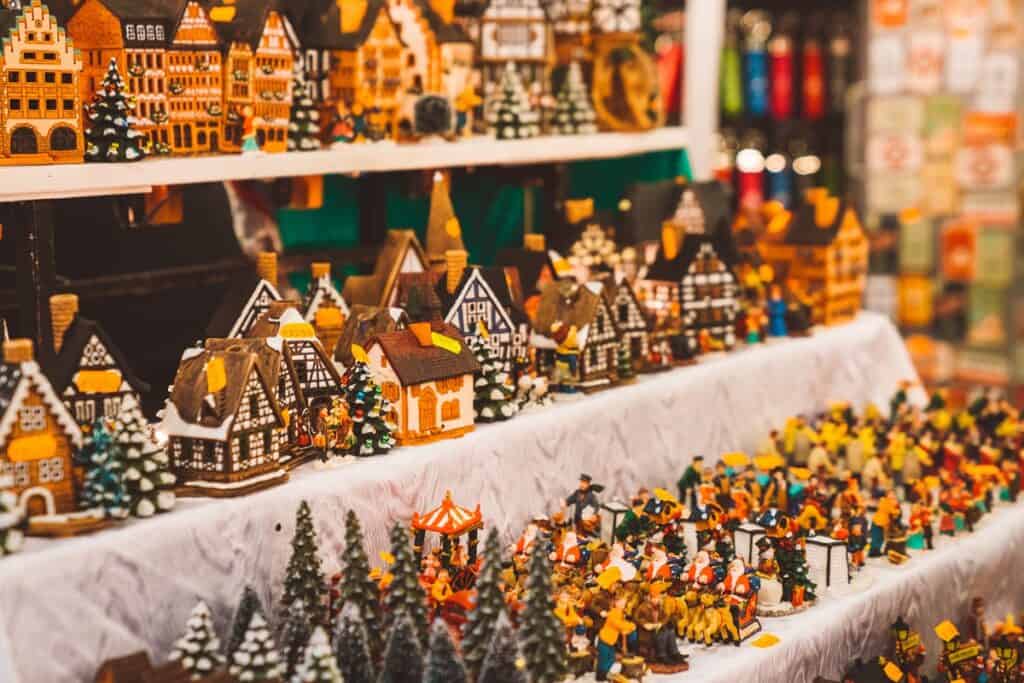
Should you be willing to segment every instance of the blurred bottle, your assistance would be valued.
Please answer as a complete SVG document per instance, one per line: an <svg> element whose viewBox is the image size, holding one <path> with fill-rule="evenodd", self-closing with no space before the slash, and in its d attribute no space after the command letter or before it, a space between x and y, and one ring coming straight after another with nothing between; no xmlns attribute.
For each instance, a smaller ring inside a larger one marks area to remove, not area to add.
<svg viewBox="0 0 1024 683"><path fill-rule="evenodd" d="M743 88L742 57L740 51L740 45L742 38L742 12L736 9L728 11L725 38L723 47L720 82L720 95L722 112L728 117L740 117L743 113Z"/></svg>
<svg viewBox="0 0 1024 683"><path fill-rule="evenodd" d="M845 111L845 101L846 93L852 81L853 68L852 51L852 36L850 18L845 12L836 12L831 15L831 29L828 44L828 76L827 89L829 109L829 113L840 113Z"/></svg>
<svg viewBox="0 0 1024 683"><path fill-rule="evenodd" d="M743 15L742 22L744 33L744 79L747 114L754 116L763 116L767 114L768 106L767 41L772 29L769 16L764 10L750 10Z"/></svg>
<svg viewBox="0 0 1024 683"><path fill-rule="evenodd" d="M802 114L805 119L814 121L822 118L825 113L825 85L824 62L822 51L821 39L823 16L819 13L814 13L808 22L804 34L802 52Z"/></svg>
<svg viewBox="0 0 1024 683"><path fill-rule="evenodd" d="M788 11L778 23L778 28L768 43L770 70L770 96L769 100L771 116L777 121L787 120L793 116L794 86L794 37L799 21L798 15Z"/></svg>

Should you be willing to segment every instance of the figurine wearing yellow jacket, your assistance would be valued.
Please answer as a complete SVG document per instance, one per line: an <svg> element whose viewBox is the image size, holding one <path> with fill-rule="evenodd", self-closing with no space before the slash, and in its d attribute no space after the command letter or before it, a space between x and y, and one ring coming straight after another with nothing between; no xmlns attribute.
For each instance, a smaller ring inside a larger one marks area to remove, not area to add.
<svg viewBox="0 0 1024 683"><path fill-rule="evenodd" d="M620 641L625 645L634 643L637 637L635 624L625 618L626 598L619 597L614 600L612 609L608 612L603 625L598 635L598 657L596 677L597 681L605 681L615 661L617 647Z"/></svg>

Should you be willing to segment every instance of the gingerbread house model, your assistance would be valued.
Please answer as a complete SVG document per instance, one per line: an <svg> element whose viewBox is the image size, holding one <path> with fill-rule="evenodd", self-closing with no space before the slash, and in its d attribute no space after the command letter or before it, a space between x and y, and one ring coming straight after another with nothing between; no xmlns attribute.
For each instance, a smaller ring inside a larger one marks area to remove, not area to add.
<svg viewBox="0 0 1024 683"><path fill-rule="evenodd" d="M405 328L408 324L408 317L401 308L384 308L358 304L353 306L343 328L334 353L335 365L341 370L350 367L354 361L352 354L353 344L364 348L373 337Z"/></svg>
<svg viewBox="0 0 1024 683"><path fill-rule="evenodd" d="M206 153L220 149L223 111L223 77L220 38L203 5L196 0L186 0L176 21L166 56L170 143L173 152L183 154Z"/></svg>
<svg viewBox="0 0 1024 683"><path fill-rule="evenodd" d="M408 86L420 92L437 93L453 99L470 83L475 47L472 39L455 20L455 0L389 0L388 6L391 18L398 25L402 40L407 50L404 69Z"/></svg>
<svg viewBox="0 0 1024 683"><path fill-rule="evenodd" d="M206 338L244 337L260 315L267 311L272 301L280 301L281 297L276 287L277 277L277 255L272 252L263 252L257 256L257 266L255 271L247 271L236 279L229 288L206 330Z"/></svg>
<svg viewBox="0 0 1024 683"><path fill-rule="evenodd" d="M379 251L373 273L368 275L354 275L347 278L342 293L345 300L351 305L359 304L371 306L394 307L397 297L398 278L401 273L419 273L429 270L429 261L413 230L389 230L385 243Z"/></svg>
<svg viewBox="0 0 1024 683"><path fill-rule="evenodd" d="M349 306L342 295L335 286L331 277L330 262L314 262L311 266L312 279L307 294L305 306L304 319L312 324L328 355L333 356L337 343L349 314Z"/></svg>
<svg viewBox="0 0 1024 683"><path fill-rule="evenodd" d="M337 36L328 77L333 98L351 105L363 96L367 104L380 109L389 122L397 111L403 83L403 66L406 47L400 37L399 30L390 14L385 0L339 0L341 33Z"/></svg>
<svg viewBox="0 0 1024 683"><path fill-rule="evenodd" d="M603 292L622 343L628 348L633 368L638 370L643 367L650 351L650 338L649 323L634 290L625 279L615 280L614 276L609 275L604 278Z"/></svg>
<svg viewBox="0 0 1024 683"><path fill-rule="evenodd" d="M552 34L550 25L540 0L490 0L479 21L479 43L477 52L486 92L496 88L508 63L513 64L526 86L547 90L550 63L552 59Z"/></svg>

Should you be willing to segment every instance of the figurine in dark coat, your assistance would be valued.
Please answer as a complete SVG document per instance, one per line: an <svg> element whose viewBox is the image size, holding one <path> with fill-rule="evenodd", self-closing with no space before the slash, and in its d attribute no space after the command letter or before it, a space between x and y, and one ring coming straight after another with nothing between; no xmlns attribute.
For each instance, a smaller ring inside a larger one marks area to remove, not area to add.
<svg viewBox="0 0 1024 683"><path fill-rule="evenodd" d="M565 499L565 506L574 506L573 515L573 520L579 534L588 536L597 534L600 529L600 502L596 494L604 490L602 485L592 483L592 477L585 473L580 475L578 489Z"/></svg>

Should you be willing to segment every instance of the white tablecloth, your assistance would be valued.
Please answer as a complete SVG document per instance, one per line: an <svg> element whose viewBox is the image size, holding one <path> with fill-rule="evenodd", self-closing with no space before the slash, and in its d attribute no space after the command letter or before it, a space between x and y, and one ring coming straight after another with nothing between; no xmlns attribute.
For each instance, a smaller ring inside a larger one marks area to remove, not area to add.
<svg viewBox="0 0 1024 683"><path fill-rule="evenodd" d="M462 439L397 450L391 454L324 471L305 465L287 484L240 499L185 501L173 512L152 520L128 523L92 536L56 541L32 540L22 554L0 560L0 681L39 683L91 680L100 661L145 648L162 662L197 598L209 603L222 634L243 586L251 583L267 601L279 595L298 501L306 498L312 505L327 569L334 570L343 543L343 512L353 507L363 521L372 553L385 548L389 525L438 504L447 488L462 505L481 504L486 525L495 525L509 536L537 512L551 511L585 471L607 487L606 496L628 496L640 485L673 487L692 455L700 453L710 457L738 449L749 449L789 415L821 409L831 399L885 404L899 381L916 376L896 330L880 316L864 314L851 324L823 331L811 338L789 340L704 359L699 365L641 378L639 382L518 417L507 423L482 427ZM816 609L801 618L823 623L806 630L817 634L804 646L829 659L846 657L856 643L830 641L840 628L856 635L857 644L874 635L866 628L882 616L846 607L845 626ZM782 666L777 649L761 653L745 648L714 655L726 668L759 657L767 669ZM981 566L983 557L975 554L963 562L972 567ZM919 589L903 580L908 595ZM730 680L753 680L755 674ZM688 680L711 680L691 674ZM884 606L886 620L893 602Z"/></svg>

